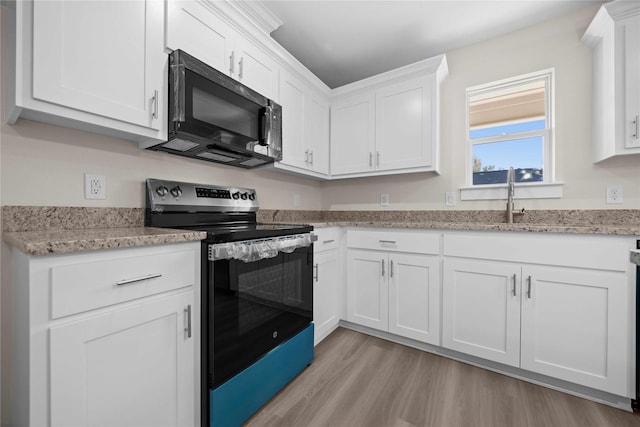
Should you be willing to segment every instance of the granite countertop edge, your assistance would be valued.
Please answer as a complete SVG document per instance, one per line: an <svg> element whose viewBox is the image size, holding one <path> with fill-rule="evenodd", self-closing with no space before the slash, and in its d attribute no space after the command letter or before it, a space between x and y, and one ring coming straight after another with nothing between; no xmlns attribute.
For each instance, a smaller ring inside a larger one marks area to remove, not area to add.
<svg viewBox="0 0 640 427"><path fill-rule="evenodd" d="M67 253L106 249L196 241L206 238L206 232L186 230L145 227L123 228L83 229L61 230L28 231L16 232L3 232L2 237L7 244L30 256Z"/></svg>
<svg viewBox="0 0 640 427"><path fill-rule="evenodd" d="M206 238L206 233L200 231L146 227L56 230L3 232L3 240L9 245L18 249L28 255L40 255L66 253L94 250L196 241ZM375 221L354 221L316 222L311 220L293 222L299 224L307 224L319 228L337 227L394 228L436 230L531 232L612 235L621 235L640 236L640 226L588 225L517 224L494 223L450 222L397 222ZM268 222L276 224L281 222Z"/></svg>
<svg viewBox="0 0 640 427"><path fill-rule="evenodd" d="M416 229L445 230L476 231L502 231L525 232L560 233L583 234L614 235L621 235L640 236L640 226L596 225L575 225L514 223L516 224L496 223L446 222L386 222L370 221L366 222L358 221L323 222L301 221L303 223L311 225L316 228L339 227L399 228Z"/></svg>

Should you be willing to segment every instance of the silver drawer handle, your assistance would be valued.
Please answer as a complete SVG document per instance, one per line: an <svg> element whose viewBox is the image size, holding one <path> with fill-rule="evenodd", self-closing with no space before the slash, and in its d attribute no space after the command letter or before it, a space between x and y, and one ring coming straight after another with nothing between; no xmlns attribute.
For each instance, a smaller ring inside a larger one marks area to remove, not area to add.
<svg viewBox="0 0 640 427"><path fill-rule="evenodd" d="M150 274L148 275L131 279L127 279L116 282L116 286L120 286L124 285L138 282L148 280L155 278L158 278L162 276L162 274Z"/></svg>
<svg viewBox="0 0 640 427"><path fill-rule="evenodd" d="M396 244L396 241L386 240L379 240L380 243L385 244Z"/></svg>
<svg viewBox="0 0 640 427"><path fill-rule="evenodd" d="M335 240L333 239L329 239L331 240L327 240L323 241L323 244L333 243Z"/></svg>

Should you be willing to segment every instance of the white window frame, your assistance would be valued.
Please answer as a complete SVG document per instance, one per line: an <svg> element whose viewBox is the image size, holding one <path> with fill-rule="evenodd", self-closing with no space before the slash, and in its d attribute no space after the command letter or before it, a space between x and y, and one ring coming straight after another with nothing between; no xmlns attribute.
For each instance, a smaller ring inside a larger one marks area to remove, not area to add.
<svg viewBox="0 0 640 427"><path fill-rule="evenodd" d="M473 185L473 147L477 144L505 141L529 137L542 136L543 142L543 182L516 183L515 199L544 198L562 198L563 184L555 181L555 151L554 147L555 113L555 104L554 69L546 69L535 72L468 88L466 92L465 134L466 148L466 184L461 189L461 200L483 200L506 199L507 195L507 183L495 184ZM543 79L545 83L545 128L540 130L477 139L471 140L470 135L470 101L472 97L483 94L521 85Z"/></svg>

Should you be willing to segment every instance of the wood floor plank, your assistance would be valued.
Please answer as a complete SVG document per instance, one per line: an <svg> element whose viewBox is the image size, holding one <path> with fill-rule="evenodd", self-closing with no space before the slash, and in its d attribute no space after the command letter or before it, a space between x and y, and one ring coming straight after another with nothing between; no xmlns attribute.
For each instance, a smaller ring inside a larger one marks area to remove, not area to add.
<svg viewBox="0 0 640 427"><path fill-rule="evenodd" d="M640 414L634 414L442 357L342 328L339 328L315 348L315 359L312 364L245 423L245 427L540 427L640 427Z"/></svg>

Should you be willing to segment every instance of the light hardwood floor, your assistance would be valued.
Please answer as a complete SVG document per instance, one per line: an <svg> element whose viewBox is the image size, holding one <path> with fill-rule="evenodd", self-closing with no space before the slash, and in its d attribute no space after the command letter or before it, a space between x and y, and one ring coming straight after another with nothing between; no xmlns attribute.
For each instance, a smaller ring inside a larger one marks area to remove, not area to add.
<svg viewBox="0 0 640 427"><path fill-rule="evenodd" d="M424 426L525 427L532 426L587 427L627 426L640 427L640 415L630 413L438 356L342 328L339 328L315 348L315 361L246 423L244 427L301 427L305 426L342 427L403 427Z"/></svg>

